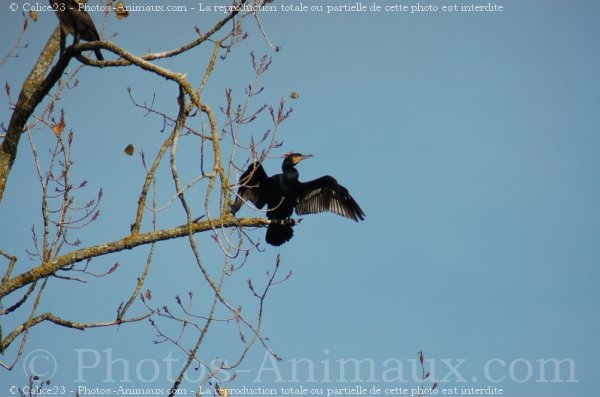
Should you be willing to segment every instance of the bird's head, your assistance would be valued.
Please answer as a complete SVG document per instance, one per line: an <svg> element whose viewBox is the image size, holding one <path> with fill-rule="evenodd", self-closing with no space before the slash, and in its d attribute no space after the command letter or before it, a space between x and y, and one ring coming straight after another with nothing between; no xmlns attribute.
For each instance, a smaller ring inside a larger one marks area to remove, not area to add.
<svg viewBox="0 0 600 397"><path fill-rule="evenodd" d="M284 165L295 165L308 158L313 157L313 155L305 155L298 153L288 153L285 158L284 161Z"/></svg>

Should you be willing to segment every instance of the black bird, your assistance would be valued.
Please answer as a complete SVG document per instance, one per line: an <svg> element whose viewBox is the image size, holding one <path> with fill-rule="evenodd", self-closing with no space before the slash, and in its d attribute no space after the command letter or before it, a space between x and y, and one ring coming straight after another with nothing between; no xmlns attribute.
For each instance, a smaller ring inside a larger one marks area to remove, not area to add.
<svg viewBox="0 0 600 397"><path fill-rule="evenodd" d="M271 220L286 220L291 217L294 211L300 215L329 211L356 221L363 220L365 215L360 207L350 194L347 189L339 184L336 179L328 175L306 182L299 182L299 174L295 167L300 161L313 156L297 153L293 153L286 155L282 165L283 173L268 177L260 163L254 163L242 174L236 199L231 208L233 215L237 212L245 201L250 201L259 209L267 205L267 217ZM293 235L292 223L286 224L270 224L267 229L266 242L277 247L290 240Z"/></svg>
<svg viewBox="0 0 600 397"><path fill-rule="evenodd" d="M74 0L49 0L51 5L59 20L61 27L61 32L60 43L61 53L64 52L67 32L74 36L73 45L77 44L80 39L88 41L99 41L100 37L92 19L88 13L83 8L79 9L79 4ZM96 57L100 61L104 59L99 49L94 49Z"/></svg>

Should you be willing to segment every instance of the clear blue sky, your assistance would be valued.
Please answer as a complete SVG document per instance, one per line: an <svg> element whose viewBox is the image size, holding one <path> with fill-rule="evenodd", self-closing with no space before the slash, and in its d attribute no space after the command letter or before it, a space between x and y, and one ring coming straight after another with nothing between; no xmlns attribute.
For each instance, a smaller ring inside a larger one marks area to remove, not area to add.
<svg viewBox="0 0 600 397"><path fill-rule="evenodd" d="M432 360L441 389L496 386L508 397L593 395L597 390L600 324L598 279L600 260L600 56L600 5L595 1L497 1L505 9L500 13L282 13L261 15L268 37L283 50L272 52L249 18L246 25L251 36L224 62L220 60L204 98L216 108L222 104L225 86L240 94L251 79L249 51L273 56L273 65L263 81L266 91L261 101L275 103L295 89L300 95L290 120L283 125L284 152L292 150L316 155L298 168L304 180L330 173L349 189L368 216L360 225L331 214L306 217L290 243L254 256L237 281L242 287L249 276L259 282L280 252L284 271L293 270L292 280L273 290L266 306L264 334L270 336L272 348L285 360L306 358L315 362L314 384L305 368L298 371L299 383L276 383L276 373L265 369L265 351L257 344L240 369L245 370L230 387L355 387L416 387L411 367L420 349ZM121 153L129 142L151 155L162 138L160 120L148 118L130 102L126 88L131 86L137 99L148 100L156 93L156 103L173 112L176 87L136 69L85 69L79 74L80 87L64 93L59 105L67 109L68 127L76 131L75 146L76 177L90 180L90 192L103 188L102 218L79 237L88 245L126 235L143 174L138 160ZM84 374L88 387L116 387L106 381L107 349L112 348L112 357L131 360L130 387L148 387L136 377L135 366L145 359L159 360L161 377L150 386L168 387L164 358L170 353L181 360L180 352L168 345L153 345L154 333L145 323L119 329L74 331L46 325L35 328L25 353L44 348L55 356L59 365L52 384L73 389L77 376L77 349L95 349L101 353L101 366ZM69 288L56 281L48 291L44 309L69 318L99 321L114 319L114 308L124 299L143 266L147 249L94 260L103 269L118 260L123 266L112 279ZM20 257L18 268L32 266L24 250L31 247L30 226L39 222L38 187L27 142L23 139L0 210L2 248ZM193 25L206 29L222 14L185 13L135 13L123 23L110 16L104 37L119 33L112 41L137 54L170 49L195 36ZM171 242L158 251L149 285L156 298L170 304L175 294L184 295L194 285L186 276L191 262L183 243ZM8 79L15 95L39 50L58 22L52 13L42 13L27 35L28 48L0 68L2 84ZM3 4L0 10L0 54L4 54L18 34L22 21ZM207 60L204 49L163 65L188 74L196 84ZM362 381L370 379L369 362L374 366L376 383L356 383L351 369L340 383L339 359L369 359L359 374ZM10 385L22 386L26 378L20 366L11 373L0 371L0 392L5 395ZM555 382L551 364L540 379L540 360L563 360L559 380L570 380L570 363L577 382ZM384 371L394 365L388 359L400 360L406 382L386 382ZM205 352L209 358L232 348L214 335ZM292 365L287 360L278 366L285 380L291 379ZM187 175L198 175L197 163L181 164ZM182 224L181 211L175 211L165 225ZM279 171L279 159L264 164L269 174ZM0 117L6 126L10 114L4 99ZM445 364L456 367L461 359L459 379ZM115 363L113 379L122 379L121 368ZM0 317L5 331L15 324ZM346 4L332 0L304 4ZM94 302L100 299L115 303L107 307ZM100 27L102 13L91 13ZM326 366L334 382L327 383ZM440 7L453 2L432 2ZM248 208L240 214L254 216ZM250 232L262 237L265 230Z"/></svg>

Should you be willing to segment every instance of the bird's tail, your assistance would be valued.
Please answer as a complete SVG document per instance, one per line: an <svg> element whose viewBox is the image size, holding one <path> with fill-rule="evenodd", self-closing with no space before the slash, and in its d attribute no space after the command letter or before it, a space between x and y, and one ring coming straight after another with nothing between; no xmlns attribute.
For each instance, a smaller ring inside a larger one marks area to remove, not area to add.
<svg viewBox="0 0 600 397"><path fill-rule="evenodd" d="M101 49L94 49L95 55L98 61L103 61L104 59L102 54L100 50Z"/></svg>
<svg viewBox="0 0 600 397"><path fill-rule="evenodd" d="M270 244L275 246L279 246L288 241L293 237L293 231L292 226L275 224L270 224L267 229L266 236L266 242Z"/></svg>

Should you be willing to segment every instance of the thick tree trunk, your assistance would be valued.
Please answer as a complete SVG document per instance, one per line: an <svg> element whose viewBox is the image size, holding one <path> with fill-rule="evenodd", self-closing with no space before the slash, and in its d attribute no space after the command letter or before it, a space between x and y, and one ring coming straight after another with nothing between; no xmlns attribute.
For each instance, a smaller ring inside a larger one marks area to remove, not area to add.
<svg viewBox="0 0 600 397"><path fill-rule="evenodd" d="M33 113L38 104L42 102L45 96L60 77L68 64L70 57L62 57L48 75L47 73L51 66L55 56L59 48L59 40L60 30L58 27L52 34L34 66L24 82L15 108L8 127L7 132L0 148L0 202L2 201L3 195L11 168L16 158L18 145L27 122Z"/></svg>

